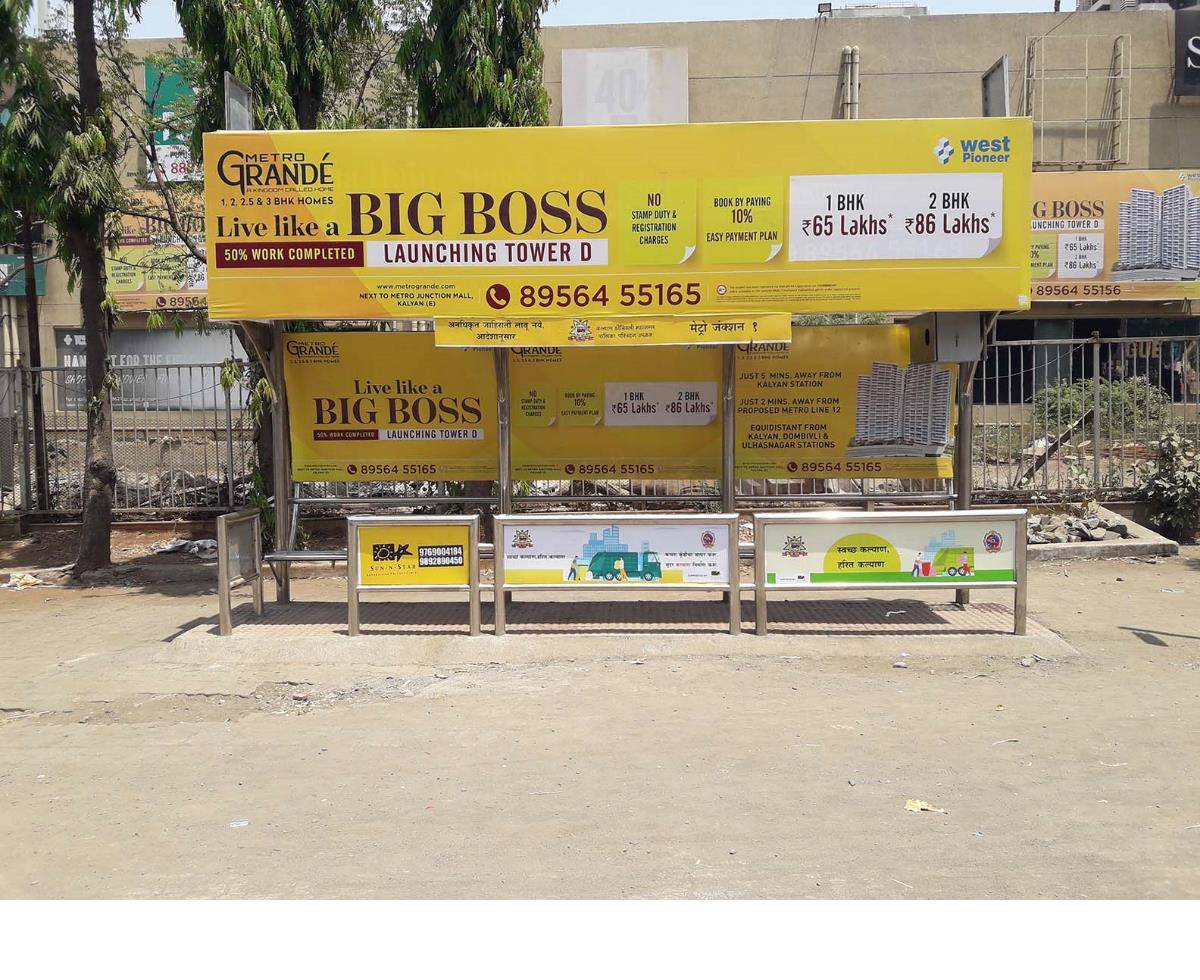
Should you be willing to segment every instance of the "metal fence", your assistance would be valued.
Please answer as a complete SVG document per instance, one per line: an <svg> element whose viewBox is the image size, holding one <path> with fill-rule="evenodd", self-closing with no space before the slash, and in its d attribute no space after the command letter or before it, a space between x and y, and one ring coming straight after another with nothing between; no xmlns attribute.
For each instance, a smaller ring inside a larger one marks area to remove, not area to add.
<svg viewBox="0 0 1200 980"><path fill-rule="evenodd" d="M1128 496L1142 484L1145 467L1157 457L1156 441L1171 427L1194 440L1200 437L1200 338L1193 335L1147 338L1009 341L992 344L977 372L975 384L973 475L976 495L993 499L1062 498L1087 494L1106 497Z"/></svg>
<svg viewBox="0 0 1200 980"><path fill-rule="evenodd" d="M1142 482L1141 468L1156 457L1155 441L1171 426L1200 441L1200 337L1009 341L994 343L976 372L973 477L976 497L986 500L1129 496ZM122 513L170 514L225 511L246 506L255 455L254 433L243 385L222 386L220 363L114 368L113 415L114 454L118 473L115 506ZM87 419L84 375L76 368L25 369L0 367L0 510L38 511L31 404L40 391L45 417L45 461L50 513L69 516L81 512ZM721 501L718 481L575 480L516 484L513 498L527 511L592 501L613 509ZM905 501L949 496L951 481L805 479L738 481L736 499L748 505L803 501L840 503L883 498ZM462 489L443 483L331 483L298 485L297 494L305 498L406 498L419 508L421 499L451 496Z"/></svg>
<svg viewBox="0 0 1200 980"><path fill-rule="evenodd" d="M248 416L246 391L238 382L227 390L222 384L220 362L113 368L112 415L113 452L117 473L114 504L117 511L162 514L235 509L245 504L254 456L253 426ZM87 429L86 381L80 368L4 368L0 376L0 508L73 515L82 512ZM32 423L33 399L40 397L44 415L45 456L39 467ZM44 470L49 507L39 509L36 490L38 469Z"/></svg>

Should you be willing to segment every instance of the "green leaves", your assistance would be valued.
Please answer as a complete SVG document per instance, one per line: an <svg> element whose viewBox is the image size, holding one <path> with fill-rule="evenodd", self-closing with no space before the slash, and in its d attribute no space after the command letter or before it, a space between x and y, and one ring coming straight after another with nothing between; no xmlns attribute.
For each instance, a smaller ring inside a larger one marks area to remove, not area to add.
<svg viewBox="0 0 1200 980"><path fill-rule="evenodd" d="M1151 516L1155 523L1182 540L1193 539L1200 531L1200 464L1196 444L1175 430L1169 430L1157 441L1158 459L1143 468L1144 480L1140 494L1150 507Z"/></svg>
<svg viewBox="0 0 1200 980"><path fill-rule="evenodd" d="M538 34L541 14L548 8L548 0L430 0L425 17L409 27L402 40L396 60L416 85L419 126L428 127L534 126L548 123L548 100L542 84L543 55Z"/></svg>

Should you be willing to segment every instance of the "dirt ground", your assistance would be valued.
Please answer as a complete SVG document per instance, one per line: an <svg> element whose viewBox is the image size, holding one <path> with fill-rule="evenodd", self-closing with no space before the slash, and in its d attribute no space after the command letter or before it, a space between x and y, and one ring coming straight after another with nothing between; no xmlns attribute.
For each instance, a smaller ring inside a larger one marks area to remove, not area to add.
<svg viewBox="0 0 1200 980"><path fill-rule="evenodd" d="M1200 549L1177 558L1035 564L1030 589L1031 634L1021 639L994 628L934 637L913 626L732 637L710 626L654 628L654 608L624 612L642 626L629 635L561 629L469 638L455 627L348 637L318 627L301 643L283 628L215 637L211 567L179 559L96 586L0 593L0 897L1200 897ZM304 609L344 601L344 578L300 580L294 590ZM908 799L924 800L947 813L906 811Z"/></svg>

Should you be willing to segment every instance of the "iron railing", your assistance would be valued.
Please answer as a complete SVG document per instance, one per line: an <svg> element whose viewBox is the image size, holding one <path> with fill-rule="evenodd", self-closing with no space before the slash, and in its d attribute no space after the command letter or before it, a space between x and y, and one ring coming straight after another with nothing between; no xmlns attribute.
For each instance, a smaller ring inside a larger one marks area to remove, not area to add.
<svg viewBox="0 0 1200 980"><path fill-rule="evenodd" d="M1058 498L1082 495L1127 497L1143 483L1145 467L1157 457L1156 441L1171 427L1194 440L1200 437L1200 336L1105 338L995 342L977 371L975 386L973 477L976 494L991 499L1029 500L1039 496Z"/></svg>

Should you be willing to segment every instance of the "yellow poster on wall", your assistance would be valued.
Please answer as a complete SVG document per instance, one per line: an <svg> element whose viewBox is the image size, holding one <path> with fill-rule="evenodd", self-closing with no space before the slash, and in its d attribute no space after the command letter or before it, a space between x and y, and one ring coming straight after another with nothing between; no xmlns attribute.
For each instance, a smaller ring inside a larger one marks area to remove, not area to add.
<svg viewBox="0 0 1200 980"><path fill-rule="evenodd" d="M357 528L358 583L360 587L429 586L464 585L469 584L469 567L472 529L468 524L363 524Z"/></svg>
<svg viewBox="0 0 1200 980"><path fill-rule="evenodd" d="M951 365L912 363L907 325L796 327L791 345L772 344L739 348L736 357L735 402L735 468L739 479L870 478L949 478L952 474L955 369Z"/></svg>
<svg viewBox="0 0 1200 980"><path fill-rule="evenodd" d="M435 321L435 336L439 346L468 347L515 347L548 346L576 348L615 346L644 346L706 344L737 344L759 342L788 342L791 334L791 316L785 312L747 315L678 317L594 317L567 319L550 317L510 318L440 318Z"/></svg>
<svg viewBox="0 0 1200 980"><path fill-rule="evenodd" d="M210 305L214 319L640 315L842 311L1024 309L1029 303L1030 120L1015 118L714 123L685 125L205 133L204 153Z"/></svg>
<svg viewBox="0 0 1200 980"><path fill-rule="evenodd" d="M716 479L721 473L721 348L711 347L679 347L667 352L652 349L610 348L583 350L556 348L516 349L510 353L511 463L514 479Z"/></svg>
<svg viewBox="0 0 1200 980"><path fill-rule="evenodd" d="M437 348L432 333L367 333L333 332L287 334L284 338L284 368L289 410L293 479L303 481L490 480L498 478L497 403L493 356L490 351Z"/></svg>

